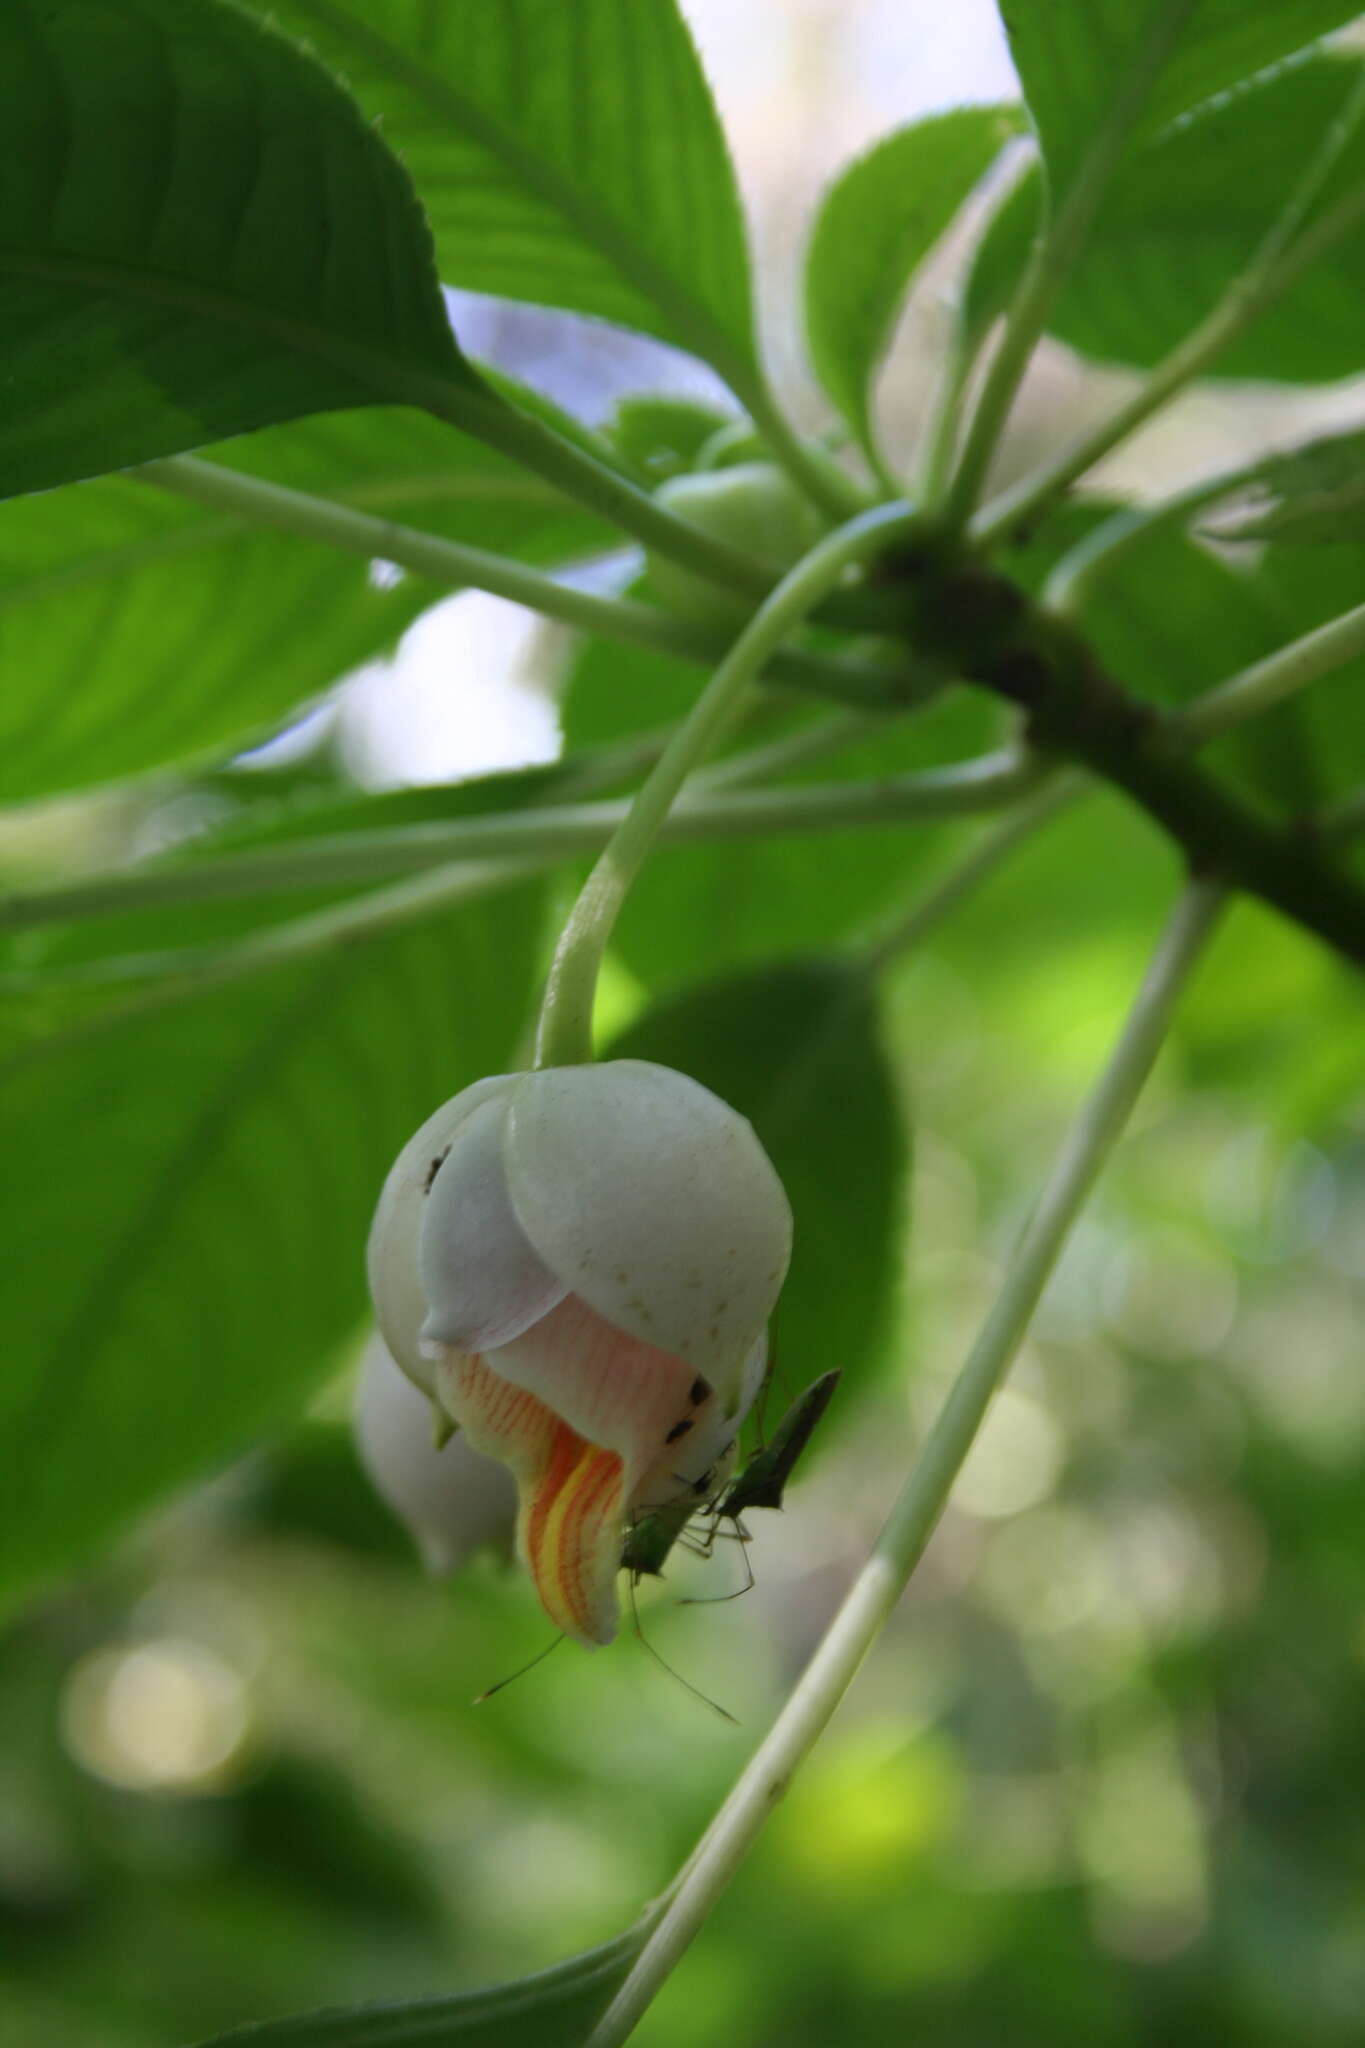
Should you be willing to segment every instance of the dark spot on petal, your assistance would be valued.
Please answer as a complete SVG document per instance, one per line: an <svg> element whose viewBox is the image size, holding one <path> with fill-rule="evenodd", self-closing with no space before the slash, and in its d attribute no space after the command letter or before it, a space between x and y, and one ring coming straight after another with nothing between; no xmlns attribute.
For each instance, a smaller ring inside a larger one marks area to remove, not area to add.
<svg viewBox="0 0 1365 2048"><path fill-rule="evenodd" d="M684 1418L674 1425L667 1433L665 1440L665 1444L671 1444L678 1440L695 1426L692 1418Z"/></svg>
<svg viewBox="0 0 1365 2048"><path fill-rule="evenodd" d="M422 1189L423 1195L428 1194L441 1167L449 1155L451 1148L448 1144L443 1151L432 1160L425 1176Z"/></svg>
<svg viewBox="0 0 1365 2048"><path fill-rule="evenodd" d="M698 1375L694 1380L689 1391L689 1402L694 1407L702 1405L711 1395L712 1390L708 1381L702 1376Z"/></svg>

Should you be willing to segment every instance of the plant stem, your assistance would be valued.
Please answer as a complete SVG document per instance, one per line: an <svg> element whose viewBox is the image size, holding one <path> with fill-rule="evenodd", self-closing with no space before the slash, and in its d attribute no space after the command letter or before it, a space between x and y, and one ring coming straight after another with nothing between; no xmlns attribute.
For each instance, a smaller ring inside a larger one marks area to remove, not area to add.
<svg viewBox="0 0 1365 2048"><path fill-rule="evenodd" d="M774 457L812 504L829 519L844 522L868 505L868 495L827 456L808 447L794 430L761 379L737 392ZM888 488L887 497L895 494Z"/></svg>
<svg viewBox="0 0 1365 2048"><path fill-rule="evenodd" d="M258 526L267 526L372 560L383 559L448 586L479 588L589 633L599 633L705 663L714 663L730 645L726 633L627 599L607 598L581 590L499 555L379 518L354 508L191 457L170 457L139 466L131 475L168 492ZM775 652L764 675L811 692L872 706L906 701L914 689L905 670L783 650Z"/></svg>
<svg viewBox="0 0 1365 2048"><path fill-rule="evenodd" d="M719 740L749 685L777 646L820 600L837 587L847 570L917 531L917 515L906 505L894 504L865 512L815 545L763 602L718 668L649 776L591 872L567 920L552 961L540 1017L536 1059L539 1066L574 1064L592 1059L592 1009L600 965L619 909L686 779Z"/></svg>
<svg viewBox="0 0 1365 2048"><path fill-rule="evenodd" d="M1365 652L1365 608L1364 604L1313 630L1238 673L1188 705L1170 713L1170 723L1180 736L1199 743L1261 714L1308 685Z"/></svg>
<svg viewBox="0 0 1365 2048"><path fill-rule="evenodd" d="M988 368L944 509L948 525L962 526L974 506L1021 381L1061 285L1083 247L1106 190L1151 89L1177 42L1197 0L1165 0L1150 22L1145 39L1119 82L1106 119L1091 143L1053 219L1035 245L1008 314L1000 342Z"/></svg>
<svg viewBox="0 0 1365 2048"><path fill-rule="evenodd" d="M1085 779L1074 773L1063 772L1050 774L1035 793L978 838L975 844L862 951L854 964L870 978L880 974L896 957L920 943L924 936L954 911L1007 859L1017 846L1072 803L1086 788Z"/></svg>
<svg viewBox="0 0 1365 2048"><path fill-rule="evenodd" d="M766 743L729 756L699 771L693 781L693 790L708 792L742 783L767 782L881 732L893 721L889 716L848 710L800 726L797 730Z"/></svg>
<svg viewBox="0 0 1365 2048"><path fill-rule="evenodd" d="M915 490L920 503L928 509L937 507L948 483L959 428L963 397L976 356L960 309L954 309L952 326L931 396L930 407L922 432L916 467Z"/></svg>
<svg viewBox="0 0 1365 2048"><path fill-rule="evenodd" d="M629 815L626 801L605 801L459 819L437 824L327 836L173 866L167 865L0 897L0 931L166 906L296 889L379 882L445 865L451 861L529 859L545 864L603 848ZM868 781L688 795L668 816L661 830L670 843L694 843L788 832L837 830L915 818L960 816L1002 808L1031 786L1039 770L1004 750L961 765Z"/></svg>
<svg viewBox="0 0 1365 2048"><path fill-rule="evenodd" d="M679 1875L628 1977L589 2037L584 2048L620 2048L706 1917L828 1721L903 1592L945 1507L951 1488L1025 1332L1086 1197L1115 1144L1164 1040L1178 998L1216 920L1222 894L1210 885L1188 887L1166 927L1110 1061L1072 1128L1012 1259L992 1309L870 1555L774 1724Z"/></svg>
<svg viewBox="0 0 1365 2048"><path fill-rule="evenodd" d="M297 919L262 929L229 943L83 962L56 976L0 976L0 993L32 986L90 987L152 981L157 985L99 1009L30 1042L0 1060L0 1076L9 1076L31 1062L257 973L369 939L438 911L534 876L546 863L527 860L500 864L454 863Z"/></svg>
<svg viewBox="0 0 1365 2048"><path fill-rule="evenodd" d="M449 404L443 401L444 386L434 382L417 401L464 432L470 432L641 542L703 576L747 597L758 597L772 587L777 568L749 556L670 513L645 492L574 443L490 392L487 399L451 386Z"/></svg>
<svg viewBox="0 0 1365 2048"><path fill-rule="evenodd" d="M1105 519L1057 561L1043 585L1040 601L1047 610L1073 621L1079 619L1098 582L1107 578L1132 549L1159 532L1183 522L1190 515L1228 495L1258 476L1269 458L1263 453L1249 461L1196 481L1160 500L1127 506Z"/></svg>
<svg viewBox="0 0 1365 2048"><path fill-rule="evenodd" d="M1365 215L1365 182L1358 182L1340 197L1307 232L1299 234L1303 220L1365 114L1365 81L1363 77L1328 133L1302 181L1245 270L1234 281L1208 316L1163 360L1127 402L1047 464L986 505L968 527L970 540L986 548L1015 528L1032 524L1061 494L1199 375L1320 257Z"/></svg>

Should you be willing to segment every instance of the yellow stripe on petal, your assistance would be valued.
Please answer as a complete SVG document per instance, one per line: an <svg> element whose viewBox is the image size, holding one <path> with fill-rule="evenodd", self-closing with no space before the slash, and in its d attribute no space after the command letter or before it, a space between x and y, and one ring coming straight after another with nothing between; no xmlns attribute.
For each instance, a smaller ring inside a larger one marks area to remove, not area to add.
<svg viewBox="0 0 1365 2048"><path fill-rule="evenodd" d="M615 1633L617 1610L616 1583L622 1544L622 1461L617 1454L592 1446L561 1424L561 1439L531 1500L523 1502L523 1544L528 1566L542 1603L556 1624L583 1643L606 1643Z"/></svg>
<svg viewBox="0 0 1365 2048"><path fill-rule="evenodd" d="M546 1612L557 1626L587 1646L611 1641L615 1632L617 1613L616 1582L623 1536L623 1461L619 1455L587 1442L533 1395L500 1378L478 1357L453 1355L438 1368L438 1383L444 1403L461 1424L470 1447L509 1466L519 1492L518 1546Z"/></svg>

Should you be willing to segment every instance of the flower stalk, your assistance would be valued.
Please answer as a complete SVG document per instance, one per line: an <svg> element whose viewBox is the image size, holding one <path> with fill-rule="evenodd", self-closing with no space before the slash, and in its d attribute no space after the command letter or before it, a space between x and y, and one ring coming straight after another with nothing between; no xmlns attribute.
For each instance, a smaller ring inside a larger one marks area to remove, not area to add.
<svg viewBox="0 0 1365 2048"><path fill-rule="evenodd" d="M770 593L744 628L650 774L590 874L562 932L551 967L538 1030L536 1061L541 1067L582 1063L592 1058L592 1008L600 966L619 910L685 781L722 738L751 683L787 635L842 581L848 570L914 533L918 522L914 509L898 502L863 513L816 544Z"/></svg>
<svg viewBox="0 0 1365 2048"><path fill-rule="evenodd" d="M1164 1041L1177 1000L1217 920L1223 892L1209 884L1189 886L1172 914L1108 1064L1075 1122L1006 1272L1001 1289L964 1367L869 1557L781 1712L676 1881L635 1964L585 2044L585 2048L620 2048L708 1914L832 1714L897 1602L944 1509L950 1490L1016 1352L1086 1197L1121 1132Z"/></svg>

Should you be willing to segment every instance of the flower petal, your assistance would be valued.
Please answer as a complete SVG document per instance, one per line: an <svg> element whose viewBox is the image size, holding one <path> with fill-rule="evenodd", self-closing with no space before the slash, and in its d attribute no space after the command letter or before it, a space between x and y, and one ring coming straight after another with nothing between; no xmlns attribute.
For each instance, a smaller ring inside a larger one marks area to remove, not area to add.
<svg viewBox="0 0 1365 2048"><path fill-rule="evenodd" d="M631 1506L635 1487L671 1443L682 1444L713 1397L709 1385L684 1362L611 1326L575 1295L570 1295L523 1336L485 1355L488 1366L503 1379L533 1394L584 1440L617 1454L623 1461L626 1502Z"/></svg>
<svg viewBox="0 0 1365 2048"><path fill-rule="evenodd" d="M791 1241L791 1213L779 1179L748 1122L708 1090L680 1073L646 1062L625 1060L538 1072L521 1077L511 1090L504 1144L511 1201L529 1240L546 1263L605 1320L712 1379L726 1408L731 1408L742 1364L766 1323L786 1273Z"/></svg>
<svg viewBox="0 0 1365 2048"><path fill-rule="evenodd" d="M461 1124L448 1153L434 1177L421 1214L417 1270L428 1313L421 1332L424 1350L432 1344L480 1354L520 1335L566 1295L567 1287L536 1253L519 1224L508 1194L502 1154L507 1097L500 1095L477 1105Z"/></svg>
<svg viewBox="0 0 1365 2048"><path fill-rule="evenodd" d="M546 1612L559 1628L587 1647L609 1642L615 1633L617 1617L616 1581L620 1566L624 1512L622 1458L585 1441L533 1395L503 1379L478 1358L451 1356L440 1362L438 1374L443 1402L460 1421L471 1446L508 1464L517 1481L521 1504L517 1544Z"/></svg>
<svg viewBox="0 0 1365 2048"><path fill-rule="evenodd" d="M462 1433L455 1433L439 1451L434 1444L432 1403L400 1370L378 1337L367 1348L361 1365L355 1414L356 1446L361 1463L377 1492L410 1531L430 1572L449 1574L476 1550L490 1545L509 1557L518 1502L511 1475L503 1465L475 1451Z"/></svg>
<svg viewBox="0 0 1365 2048"><path fill-rule="evenodd" d="M762 1387L767 1365L768 1341L765 1332L745 1361L738 1403L729 1416L718 1400L711 1400L697 1410L695 1429L666 1447L634 1488L630 1504L632 1512L646 1512L671 1503L685 1493L693 1493L700 1506L720 1488L735 1464L741 1426Z"/></svg>
<svg viewBox="0 0 1365 2048"><path fill-rule="evenodd" d="M408 1377L429 1393L434 1385L432 1363L421 1351L421 1330L427 1311L418 1269L418 1248L422 1213L426 1196L459 1128L480 1104L507 1094L517 1076L493 1076L476 1082L442 1105L421 1126L400 1152L382 1189L369 1236L367 1254L369 1285L377 1320L389 1350Z"/></svg>

